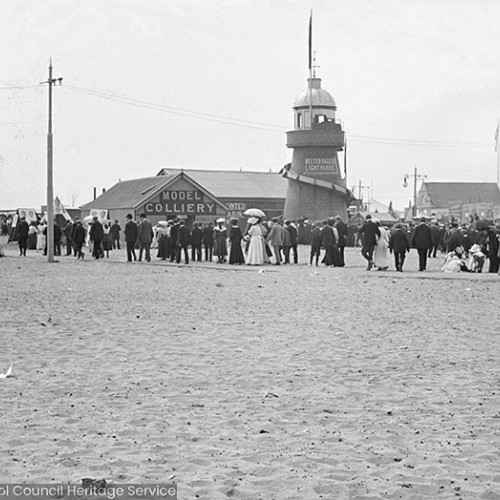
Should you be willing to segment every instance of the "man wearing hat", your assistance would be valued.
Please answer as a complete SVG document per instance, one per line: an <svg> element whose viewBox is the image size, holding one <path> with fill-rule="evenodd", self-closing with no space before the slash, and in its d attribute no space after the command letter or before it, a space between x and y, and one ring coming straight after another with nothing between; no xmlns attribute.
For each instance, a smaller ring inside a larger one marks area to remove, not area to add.
<svg viewBox="0 0 500 500"><path fill-rule="evenodd" d="M339 267L345 267L345 247L347 243L348 231L348 227L339 215L334 217L335 223L334 227L337 229L338 235L338 251Z"/></svg>
<svg viewBox="0 0 500 500"><path fill-rule="evenodd" d="M193 224L193 228L191 232L191 257L192 261L197 261L201 262L202 258L202 246L203 232L200 227L200 223L194 222Z"/></svg>
<svg viewBox="0 0 500 500"><path fill-rule="evenodd" d="M25 217L23 216L20 221L16 229L18 234L18 241L20 252L20 256L26 256L26 252L28 244L29 232L29 225L27 222Z"/></svg>
<svg viewBox="0 0 500 500"><path fill-rule="evenodd" d="M94 216L89 233L90 240L93 244L93 250L92 255L96 260L103 256L101 249L102 242L104 235L104 230L102 225L97 216Z"/></svg>
<svg viewBox="0 0 500 500"><path fill-rule="evenodd" d="M430 227L426 223L426 218L422 216L420 222L415 229L412 239L412 247L416 248L418 252L419 256L419 271L425 271L426 269L427 258L429 250L432 246L432 235Z"/></svg>
<svg viewBox="0 0 500 500"><path fill-rule="evenodd" d="M375 247L377 243L377 239L380 235L380 231L377 225L373 222L370 214L366 214L366 219L364 223L358 232L362 237L362 247L361 252L364 258L368 261L367 270L371 270L373 266L373 255Z"/></svg>
<svg viewBox="0 0 500 500"><path fill-rule="evenodd" d="M489 262L489 273L498 273L500 265L500 259L498 255L499 251L499 246L498 232L500 228L498 224L495 226L489 226L488 229L486 238L487 244L486 246L487 250L487 254Z"/></svg>
<svg viewBox="0 0 500 500"><path fill-rule="evenodd" d="M298 251L297 247L298 243L298 232L296 228L293 223L289 220L287 220L286 222L285 220L286 231L287 229L290 235L290 248L293 252L294 265L298 263Z"/></svg>
<svg viewBox="0 0 500 500"><path fill-rule="evenodd" d="M127 220L124 231L126 244L127 254L127 261L132 263L132 257L135 262L137 260L135 250L135 246L138 236L138 228L136 223L133 219L133 215L129 213L126 217Z"/></svg>
<svg viewBox="0 0 500 500"><path fill-rule="evenodd" d="M390 253L394 253L394 256L396 271L403 272L403 267L406 255L405 253L410 251L410 245L406 234L401 223L397 223L395 226L395 231L391 235L389 241L389 249Z"/></svg>
<svg viewBox="0 0 500 500"><path fill-rule="evenodd" d="M273 251L275 259L275 265L280 265L282 260L281 255L281 248L284 242L284 230L282 226L281 226L277 217L272 219L273 225L268 233L265 241L273 247Z"/></svg>
<svg viewBox="0 0 500 500"><path fill-rule="evenodd" d="M189 264L189 260L188 247L190 243L191 239L190 232L188 228L187 228L183 219L179 220L179 226L177 240L178 251L176 261L178 265L181 262L182 252L184 255L185 264Z"/></svg>
<svg viewBox="0 0 500 500"><path fill-rule="evenodd" d="M140 221L138 231L138 241L140 246L139 255L139 261L142 261L143 250L145 254L145 259L148 263L151 260L150 255L150 249L153 235L152 226L151 222L147 218L145 213L140 214Z"/></svg>

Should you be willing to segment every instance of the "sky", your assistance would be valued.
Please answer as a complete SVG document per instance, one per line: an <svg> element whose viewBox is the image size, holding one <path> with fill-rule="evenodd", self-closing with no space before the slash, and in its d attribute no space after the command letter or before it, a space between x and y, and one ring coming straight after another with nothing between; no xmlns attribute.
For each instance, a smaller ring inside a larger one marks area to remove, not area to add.
<svg viewBox="0 0 500 500"><path fill-rule="evenodd" d="M494 136L500 114L500 2L494 0L176 0L0 0L0 44L3 53L0 68L0 209L37 208L46 203L48 92L48 65L52 58L54 78L63 77L62 85L53 86L54 192L66 206L79 206L93 199L93 187L100 193L120 180L156 175L161 168L171 166L190 168L278 172L292 158L292 150L286 148L286 131L293 128L293 101L308 86L308 18L313 10L313 49L321 85L334 97L347 138L347 186L364 196L403 209L412 200L414 177L403 187L404 174L426 176L426 181L498 181Z"/></svg>

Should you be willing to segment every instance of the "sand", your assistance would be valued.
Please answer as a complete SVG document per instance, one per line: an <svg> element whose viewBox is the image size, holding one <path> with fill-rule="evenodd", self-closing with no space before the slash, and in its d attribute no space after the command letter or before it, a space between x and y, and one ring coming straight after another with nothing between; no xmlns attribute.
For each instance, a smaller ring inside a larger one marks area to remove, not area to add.
<svg viewBox="0 0 500 500"><path fill-rule="evenodd" d="M13 362L14 377L1 380L0 473L1 482L80 482L85 476L117 483L176 482L180 499L357 499L500 499L500 380L499 275L445 275L438 271L443 259L431 259L429 272L418 273L415 250L405 264L406 273L366 271L358 249L348 249L346 269L300 266L231 267L204 263L180 267L160 261L127 264L122 250L99 262L62 257L52 264L35 252L21 259L13 246L0 261L0 373ZM301 248L301 262L305 262L307 249Z"/></svg>

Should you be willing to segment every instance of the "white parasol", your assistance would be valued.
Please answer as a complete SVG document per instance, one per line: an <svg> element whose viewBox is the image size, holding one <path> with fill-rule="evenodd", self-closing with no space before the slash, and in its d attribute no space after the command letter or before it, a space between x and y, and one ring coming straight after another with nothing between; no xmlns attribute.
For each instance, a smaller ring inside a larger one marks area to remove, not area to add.
<svg viewBox="0 0 500 500"><path fill-rule="evenodd" d="M255 217L266 217L266 214L261 210L257 208L251 208L244 211L244 215L246 216Z"/></svg>

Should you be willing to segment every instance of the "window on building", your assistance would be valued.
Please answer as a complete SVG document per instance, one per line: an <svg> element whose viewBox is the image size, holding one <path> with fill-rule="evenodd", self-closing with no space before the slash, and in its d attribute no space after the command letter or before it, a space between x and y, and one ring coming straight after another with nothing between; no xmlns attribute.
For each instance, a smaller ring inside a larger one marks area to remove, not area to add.
<svg viewBox="0 0 500 500"><path fill-rule="evenodd" d="M297 115L297 128L302 128L302 115L303 114L299 113Z"/></svg>

